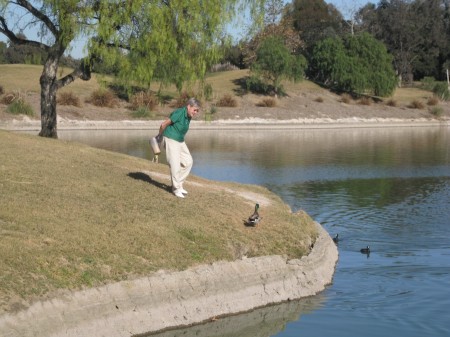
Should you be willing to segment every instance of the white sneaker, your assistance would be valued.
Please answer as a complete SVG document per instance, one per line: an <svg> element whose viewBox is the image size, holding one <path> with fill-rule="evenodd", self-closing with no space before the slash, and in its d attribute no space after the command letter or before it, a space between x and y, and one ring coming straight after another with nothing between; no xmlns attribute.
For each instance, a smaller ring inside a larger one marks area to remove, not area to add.
<svg viewBox="0 0 450 337"><path fill-rule="evenodd" d="M174 190L173 193L174 195L180 198L185 198L184 194L182 193L180 189L176 189L178 190Z"/></svg>
<svg viewBox="0 0 450 337"><path fill-rule="evenodd" d="M178 189L182 194L188 194L188 192L182 187Z"/></svg>

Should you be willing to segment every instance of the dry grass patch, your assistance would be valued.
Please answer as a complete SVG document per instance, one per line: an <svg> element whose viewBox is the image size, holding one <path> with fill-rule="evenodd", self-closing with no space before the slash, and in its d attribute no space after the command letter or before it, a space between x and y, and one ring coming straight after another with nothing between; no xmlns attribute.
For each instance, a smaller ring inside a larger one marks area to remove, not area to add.
<svg viewBox="0 0 450 337"><path fill-rule="evenodd" d="M358 100L358 104L368 106L372 105L373 101L372 98L368 97L362 97Z"/></svg>
<svg viewBox="0 0 450 337"><path fill-rule="evenodd" d="M427 101L427 105L431 106L435 106L439 104L440 100L437 96L433 95L434 96L429 97Z"/></svg>
<svg viewBox="0 0 450 337"><path fill-rule="evenodd" d="M351 104L353 100L353 99L350 94L345 93L340 96L340 102L347 104Z"/></svg>
<svg viewBox="0 0 450 337"><path fill-rule="evenodd" d="M216 106L223 107L237 107L237 100L230 94L225 94L216 102Z"/></svg>
<svg viewBox="0 0 450 337"><path fill-rule="evenodd" d="M398 105L397 101L393 99L389 99L388 101L387 99L386 105L392 107L397 107Z"/></svg>
<svg viewBox="0 0 450 337"><path fill-rule="evenodd" d="M314 101L319 103L323 103L324 101L323 97L320 97L320 96L316 98L315 97Z"/></svg>
<svg viewBox="0 0 450 337"><path fill-rule="evenodd" d="M414 109L423 109L425 108L425 104L421 101L416 99L412 101L408 106L409 108Z"/></svg>
<svg viewBox="0 0 450 337"><path fill-rule="evenodd" d="M135 110L144 107L152 111L153 110L158 106L159 102L158 98L151 92L147 92L141 91L132 96L130 100L131 108Z"/></svg>
<svg viewBox="0 0 450 337"><path fill-rule="evenodd" d="M73 93L71 92L60 92L62 93L58 94L57 101L57 103L62 105L80 107L80 105L81 107L80 98Z"/></svg>
<svg viewBox="0 0 450 337"><path fill-rule="evenodd" d="M104 89L99 89L94 91L93 91L90 97L87 101L87 102L99 107L104 107L113 108L118 106L118 99L117 97L112 91Z"/></svg>
<svg viewBox="0 0 450 337"><path fill-rule="evenodd" d="M3 104L8 105L12 103L13 101L17 99L18 95L18 94L11 92L10 93L6 93L5 95L1 97L0 102Z"/></svg>
<svg viewBox="0 0 450 337"><path fill-rule="evenodd" d="M262 107L275 107L277 104L276 100L273 98L265 98L256 104L257 106Z"/></svg>
<svg viewBox="0 0 450 337"><path fill-rule="evenodd" d="M0 261L0 311L9 310L13 298L19 297L28 302L48 296L58 289L78 289L146 275L161 269L180 270L196 265L222 260L233 260L244 255L255 256L278 254L294 258L304 255L317 234L313 221L305 214L293 215L281 199L263 187L229 183L220 183L190 176L185 186L190 193L187 199L176 199L170 192L169 170L167 166L132 157L93 148L80 144L0 131L0 156L2 160L0 167L0 183L2 190L0 197L0 250L2 254ZM261 207L262 222L255 228L244 227L243 220L253 212L254 204L260 200L270 200Z"/></svg>

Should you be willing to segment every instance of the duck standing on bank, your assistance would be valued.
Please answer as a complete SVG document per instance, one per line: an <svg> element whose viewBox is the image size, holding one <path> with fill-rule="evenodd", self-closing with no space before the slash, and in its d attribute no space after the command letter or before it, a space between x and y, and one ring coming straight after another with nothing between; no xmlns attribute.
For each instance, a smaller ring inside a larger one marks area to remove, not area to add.
<svg viewBox="0 0 450 337"><path fill-rule="evenodd" d="M254 213L246 220L244 220L245 225L248 226L254 227L255 226L260 222L261 218L258 211L259 209L259 205L260 204L256 203Z"/></svg>

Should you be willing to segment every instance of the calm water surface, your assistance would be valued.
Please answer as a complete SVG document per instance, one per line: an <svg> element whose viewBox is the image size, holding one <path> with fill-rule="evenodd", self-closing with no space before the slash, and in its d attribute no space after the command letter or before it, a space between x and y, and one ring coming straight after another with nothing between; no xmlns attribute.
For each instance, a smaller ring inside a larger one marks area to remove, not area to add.
<svg viewBox="0 0 450 337"><path fill-rule="evenodd" d="M312 298L267 308L188 329L168 332L160 336L355 336L450 336L450 128L388 128L383 129L302 130L266 131L203 131L191 130L186 138L194 159L193 174L211 179L264 185L282 197L294 210L303 209L324 226L333 237L337 232L341 239L338 246L340 256L332 285L319 295ZM152 155L147 141L154 131L97 131L79 132L59 131L60 138L84 142L94 146L149 159ZM363 255L358 250L368 245L372 248L370 256Z"/></svg>

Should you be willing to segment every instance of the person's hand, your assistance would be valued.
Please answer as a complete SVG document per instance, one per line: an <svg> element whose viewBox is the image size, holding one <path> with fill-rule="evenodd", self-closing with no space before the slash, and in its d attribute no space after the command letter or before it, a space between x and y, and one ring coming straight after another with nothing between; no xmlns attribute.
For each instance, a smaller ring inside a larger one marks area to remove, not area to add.
<svg viewBox="0 0 450 337"><path fill-rule="evenodd" d="M158 143L162 143L163 139L163 135L161 134L159 134L155 137Z"/></svg>

